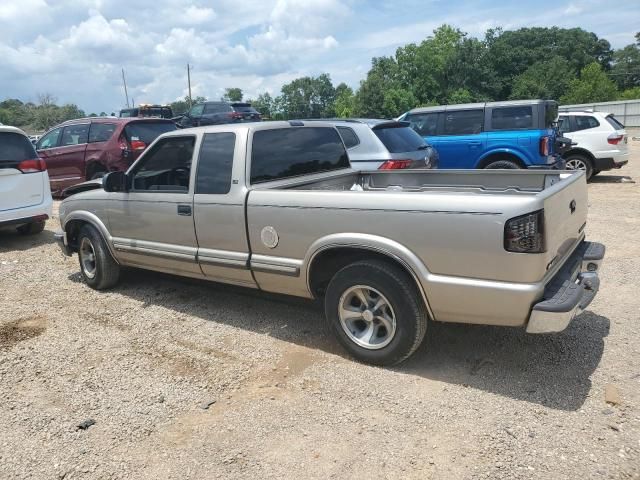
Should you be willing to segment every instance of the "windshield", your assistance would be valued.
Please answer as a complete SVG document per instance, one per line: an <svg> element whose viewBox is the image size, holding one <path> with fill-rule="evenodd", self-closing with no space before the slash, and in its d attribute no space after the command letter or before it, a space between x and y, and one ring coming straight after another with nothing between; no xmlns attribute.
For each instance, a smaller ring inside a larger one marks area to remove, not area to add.
<svg viewBox="0 0 640 480"><path fill-rule="evenodd" d="M378 128L373 130L376 135L382 142L389 152L393 153L410 152L416 151L425 148L425 142L423 138L410 127L400 127L393 126L389 127Z"/></svg>
<svg viewBox="0 0 640 480"><path fill-rule="evenodd" d="M177 126L173 122L163 121L164 122L142 121L140 122L131 122L124 128L127 138L130 140L138 140L143 142L147 145L151 144L160 134L176 130Z"/></svg>

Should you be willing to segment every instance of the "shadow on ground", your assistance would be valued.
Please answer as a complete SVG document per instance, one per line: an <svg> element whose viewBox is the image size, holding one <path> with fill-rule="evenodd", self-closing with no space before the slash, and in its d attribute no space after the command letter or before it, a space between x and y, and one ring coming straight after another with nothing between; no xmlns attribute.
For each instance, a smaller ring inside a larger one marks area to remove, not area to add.
<svg viewBox="0 0 640 480"><path fill-rule="evenodd" d="M589 181L590 183L595 184L622 183L636 183L632 177L624 175L598 175L592 177Z"/></svg>
<svg viewBox="0 0 640 480"><path fill-rule="evenodd" d="M0 230L0 253L6 253L14 251L24 251L26 250L55 242L54 231L46 230L40 233L32 235L23 235L18 233L14 227L6 227L1 229Z"/></svg>
<svg viewBox="0 0 640 480"><path fill-rule="evenodd" d="M547 335L528 335L521 329L454 324L431 323L424 343L408 361L393 370L398 372L477 389L562 410L578 410L584 402L591 388L590 376L601 360L610 320L587 311L575 319L564 333ZM286 341L346 357L344 353L325 328L323 313L319 305L310 301L265 293L253 290L132 269L123 270L122 281L114 291L140 302L142 308L156 306L267 335ZM82 282L79 273L70 276L71 281Z"/></svg>

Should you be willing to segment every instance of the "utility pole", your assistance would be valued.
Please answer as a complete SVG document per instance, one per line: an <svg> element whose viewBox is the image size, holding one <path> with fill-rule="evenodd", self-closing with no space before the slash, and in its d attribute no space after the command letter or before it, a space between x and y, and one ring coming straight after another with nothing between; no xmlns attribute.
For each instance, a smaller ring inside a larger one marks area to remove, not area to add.
<svg viewBox="0 0 640 480"><path fill-rule="evenodd" d="M127 89L125 75L124 68L122 68L122 76L124 89L126 100L127 108L129 108L129 102Z"/></svg>
<svg viewBox="0 0 640 480"><path fill-rule="evenodd" d="M191 108L192 104L191 81L190 83L190 66L191 65L187 64L188 85L189 103L189 108Z"/></svg>

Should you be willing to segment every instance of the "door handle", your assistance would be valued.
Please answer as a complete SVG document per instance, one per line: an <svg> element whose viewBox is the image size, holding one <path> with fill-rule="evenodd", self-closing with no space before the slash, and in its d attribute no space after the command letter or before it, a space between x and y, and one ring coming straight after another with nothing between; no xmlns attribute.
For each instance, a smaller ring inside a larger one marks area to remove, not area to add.
<svg viewBox="0 0 640 480"><path fill-rule="evenodd" d="M476 141L469 142L469 145L474 146L480 146L481 144L481 142L477 141Z"/></svg>
<svg viewBox="0 0 640 480"><path fill-rule="evenodd" d="M191 205L177 205L177 211L178 215L185 216L191 216L192 214L192 210Z"/></svg>

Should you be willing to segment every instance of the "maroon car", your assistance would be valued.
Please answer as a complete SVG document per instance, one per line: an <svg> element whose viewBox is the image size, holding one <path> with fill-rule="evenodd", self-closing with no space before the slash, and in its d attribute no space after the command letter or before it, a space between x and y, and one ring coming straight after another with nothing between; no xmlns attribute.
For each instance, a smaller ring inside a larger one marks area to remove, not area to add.
<svg viewBox="0 0 640 480"><path fill-rule="evenodd" d="M60 195L65 188L85 181L98 178L111 171L124 171L137 159L141 152L161 134L178 128L172 121L163 119L92 117L67 121L51 129L38 140L36 147L39 156L46 161L53 195Z"/></svg>

